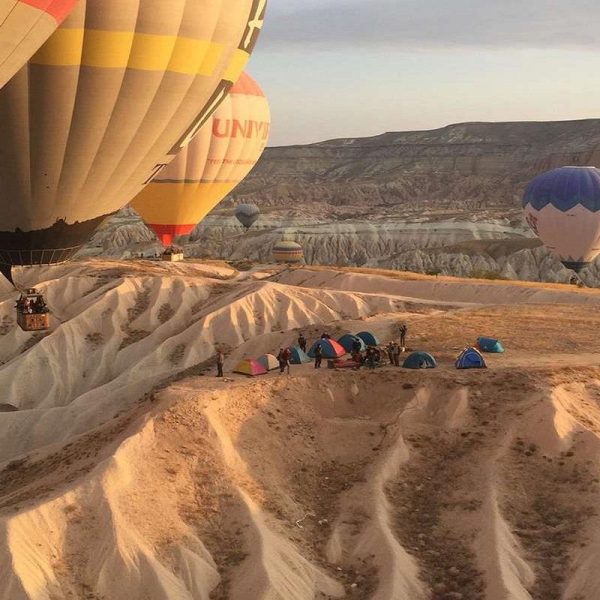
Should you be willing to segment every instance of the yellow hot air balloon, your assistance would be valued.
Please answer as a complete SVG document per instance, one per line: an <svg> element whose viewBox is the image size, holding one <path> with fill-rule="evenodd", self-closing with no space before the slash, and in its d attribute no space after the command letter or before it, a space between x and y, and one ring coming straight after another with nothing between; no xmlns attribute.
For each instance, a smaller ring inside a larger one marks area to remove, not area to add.
<svg viewBox="0 0 600 600"><path fill-rule="evenodd" d="M25 64L49 37L73 9L78 0L0 0L0 87L4 86L17 71L22 68Z"/></svg>
<svg viewBox="0 0 600 600"><path fill-rule="evenodd" d="M32 59L0 92L0 269L10 276L10 266L61 262L71 257L105 218L122 208L192 139L238 79L252 51L263 22L267 0L80 0L72 14Z"/></svg>
<svg viewBox="0 0 600 600"><path fill-rule="evenodd" d="M248 175L260 157L267 143L270 129L270 112L267 100L258 84L248 75L244 73L232 89L227 98L215 112L211 120L169 166L162 171L132 202L133 207L154 231L165 246L170 246L174 236L189 234L200 221Z"/></svg>

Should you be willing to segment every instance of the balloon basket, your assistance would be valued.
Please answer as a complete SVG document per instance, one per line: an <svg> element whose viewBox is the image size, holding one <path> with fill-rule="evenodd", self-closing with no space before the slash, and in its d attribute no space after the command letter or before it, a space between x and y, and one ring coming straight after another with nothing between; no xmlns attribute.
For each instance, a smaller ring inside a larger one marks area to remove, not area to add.
<svg viewBox="0 0 600 600"><path fill-rule="evenodd" d="M175 253L171 254L164 254L160 257L162 261L171 262L180 262L184 260L184 254L182 253Z"/></svg>
<svg viewBox="0 0 600 600"><path fill-rule="evenodd" d="M17 322L23 331L44 331L50 328L49 313L39 314L26 314L19 312L17 315Z"/></svg>

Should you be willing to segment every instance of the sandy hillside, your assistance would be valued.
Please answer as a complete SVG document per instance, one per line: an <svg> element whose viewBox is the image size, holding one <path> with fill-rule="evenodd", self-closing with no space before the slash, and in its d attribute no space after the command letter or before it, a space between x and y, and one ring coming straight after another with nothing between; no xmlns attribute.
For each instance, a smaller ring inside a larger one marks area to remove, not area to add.
<svg viewBox="0 0 600 600"><path fill-rule="evenodd" d="M52 329L42 334L25 333L15 326L14 295L7 285L0 290L0 592L0 600L298 600L352 598L366 600L599 600L600 588L600 292L567 287L403 277L397 274L307 269L239 273L222 263L170 263L94 261L16 274L21 285L38 285L52 310ZM440 362L438 370L410 371L388 367L372 372L314 370L311 364L252 380L232 375L217 381L212 365L216 344L228 350L227 371L240 359L291 344L302 329L311 339L327 328L332 334L370 329L387 342L401 319L409 322L409 348L430 350ZM487 371L456 371L452 364L457 352L480 335L500 336L509 352L491 357Z"/></svg>

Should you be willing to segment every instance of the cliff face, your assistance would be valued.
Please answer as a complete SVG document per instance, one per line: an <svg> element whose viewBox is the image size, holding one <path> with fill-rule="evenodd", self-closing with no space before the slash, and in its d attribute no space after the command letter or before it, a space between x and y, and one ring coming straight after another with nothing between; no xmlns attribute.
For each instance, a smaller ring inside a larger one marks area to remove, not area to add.
<svg viewBox="0 0 600 600"><path fill-rule="evenodd" d="M385 134L371 138L334 140L307 146L269 148L251 175L234 191L233 200L255 201L265 207L289 207L291 203L321 203L335 207L352 206L362 213L380 205L412 211L454 209L463 210L516 207L528 180L545 170L567 164L600 166L600 119L565 122L537 123L473 123L454 125L432 131Z"/></svg>
<svg viewBox="0 0 600 600"><path fill-rule="evenodd" d="M272 245L286 234L303 245L309 264L368 266L423 271L434 271L461 276L487 272L510 278L567 282L571 275L534 240L521 218L520 200L526 184L540 172L567 164L600 166L600 119L569 122L539 123L473 123L451 126L432 131L385 134L371 138L334 140L312 145L268 149L254 171L189 237L181 240L189 256L269 261ZM98 233L85 253L122 257L160 252L160 246L131 210L125 210ZM254 202L261 207L261 219L246 235L232 215L231 206L242 201ZM600 284L600 273L595 266L583 275L589 284Z"/></svg>

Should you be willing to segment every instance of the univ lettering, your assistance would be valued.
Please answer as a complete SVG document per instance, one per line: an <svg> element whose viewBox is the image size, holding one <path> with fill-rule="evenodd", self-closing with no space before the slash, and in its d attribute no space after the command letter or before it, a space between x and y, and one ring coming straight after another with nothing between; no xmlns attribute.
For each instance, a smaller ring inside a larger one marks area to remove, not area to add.
<svg viewBox="0 0 600 600"><path fill-rule="evenodd" d="M252 120L241 121L236 119L230 120L216 119L213 120L213 136L217 138L233 138L231 139L241 138L250 139L255 138L264 140L268 139L271 125L267 122Z"/></svg>

